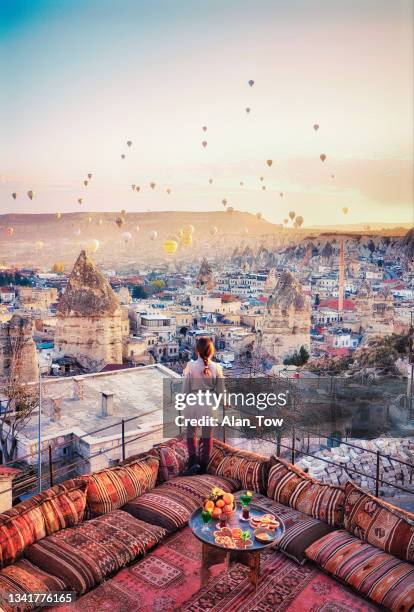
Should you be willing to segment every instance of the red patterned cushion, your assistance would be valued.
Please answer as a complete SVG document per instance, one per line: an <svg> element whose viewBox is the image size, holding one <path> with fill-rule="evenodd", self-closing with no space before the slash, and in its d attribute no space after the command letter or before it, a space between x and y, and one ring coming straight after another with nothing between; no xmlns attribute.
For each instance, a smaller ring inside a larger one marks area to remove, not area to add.
<svg viewBox="0 0 414 612"><path fill-rule="evenodd" d="M265 493L266 489L269 460L267 457L256 454L252 452L239 450L234 447L214 439L213 446L207 470L209 474L235 479L240 481L241 485L244 489L252 490L259 493Z"/></svg>
<svg viewBox="0 0 414 612"><path fill-rule="evenodd" d="M22 555L25 547L61 529L75 525L83 520L86 502L86 483L79 479L70 480L46 490L17 505L0 515L0 567L5 567L14 561Z"/></svg>
<svg viewBox="0 0 414 612"><path fill-rule="evenodd" d="M414 514L395 507L367 493L349 481L345 488L345 505L344 524L345 528L359 538L379 548L404 560L414 562Z"/></svg>
<svg viewBox="0 0 414 612"><path fill-rule="evenodd" d="M282 520L285 529L283 535L277 544L277 548L301 565L305 563L307 559L305 552L306 548L311 544L332 531L332 528L324 522L302 513L294 509L274 501L263 495L256 494L253 500L253 504L259 508L263 509L264 513L270 513L274 514ZM242 492L238 492L235 496L237 500Z"/></svg>
<svg viewBox="0 0 414 612"><path fill-rule="evenodd" d="M154 487L156 482L159 464L159 460L155 457L149 455L144 458L125 465L103 470L84 477L88 484L87 493L87 502L92 516L99 516L121 507L130 500L150 490Z"/></svg>
<svg viewBox="0 0 414 612"><path fill-rule="evenodd" d="M107 514L83 523L74 528L63 530L34 544L27 549L25 554L34 563L46 571L60 578L72 589L80 594L85 592L114 572L155 546L165 536L166 531L159 527L145 523L120 510L116 510Z"/></svg>
<svg viewBox="0 0 414 612"><path fill-rule="evenodd" d="M231 479L208 475L198 475L200 476L179 477L172 479L149 492L131 501L122 508L136 517L151 523L163 527L170 532L177 530L186 524L192 512L200 506L213 487L217 486L228 492L234 491L240 487L240 482Z"/></svg>
<svg viewBox="0 0 414 612"><path fill-rule="evenodd" d="M159 444L153 447L151 454L155 453L160 458L160 465L158 479L158 483L166 482L172 478L182 475L187 468L189 457L187 441L183 439L175 438L165 443Z"/></svg>
<svg viewBox="0 0 414 612"><path fill-rule="evenodd" d="M291 507L325 522L334 527L343 526L343 510L345 495L344 490L340 487L321 483L309 476L299 468L277 457L273 456L271 460L271 465L268 479L267 496L283 504Z"/></svg>
<svg viewBox="0 0 414 612"><path fill-rule="evenodd" d="M399 612L408 612L414 608L414 565L402 561L362 541L344 530L338 530L327 535L310 546L306 551L306 555L321 566L325 571L342 580L362 594L368 597L388 610Z"/></svg>
<svg viewBox="0 0 414 612"><path fill-rule="evenodd" d="M21 595L35 593L49 593L55 591L62 591L66 590L68 585L62 580L42 570L26 559L21 559L14 564L7 567L0 571L0 609L5 612L23 612L37 608L38 604L22 603L17 606L7 602L9 594L17 594Z"/></svg>

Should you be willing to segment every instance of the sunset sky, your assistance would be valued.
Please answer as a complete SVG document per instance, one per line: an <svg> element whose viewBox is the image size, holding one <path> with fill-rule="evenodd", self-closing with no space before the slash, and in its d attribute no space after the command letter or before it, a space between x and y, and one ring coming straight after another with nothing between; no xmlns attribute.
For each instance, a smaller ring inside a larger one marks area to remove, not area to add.
<svg viewBox="0 0 414 612"><path fill-rule="evenodd" d="M260 213L279 224L291 209L304 216L305 225L371 222L411 222L413 218L413 2L407 0L188 0L0 0L1 139L0 168L0 212L65 212L81 210L222 210L222 198L238 209ZM95 175L88 187L82 185L88 171ZM31 188L37 193L32 203L25 194ZM139 193L132 192L131 183L142 187ZM321 153L328 155L324 164L318 159ZM350 209L346 218L341 211L345 205ZM270 157L274 163L270 169L265 163ZM10 195L19 192L15 202Z"/></svg>

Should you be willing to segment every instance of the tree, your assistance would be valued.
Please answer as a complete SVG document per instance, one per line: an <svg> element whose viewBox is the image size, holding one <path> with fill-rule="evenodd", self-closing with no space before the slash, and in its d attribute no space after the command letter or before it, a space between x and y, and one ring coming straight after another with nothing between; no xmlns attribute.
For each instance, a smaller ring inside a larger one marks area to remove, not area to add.
<svg viewBox="0 0 414 612"><path fill-rule="evenodd" d="M160 291L165 288L166 285L164 280L160 279L156 279L151 282L151 286L157 291Z"/></svg>
<svg viewBox="0 0 414 612"><path fill-rule="evenodd" d="M147 296L147 294L143 286L141 285L136 285L138 286L134 286L132 290L132 295L133 299L145 299Z"/></svg>
<svg viewBox="0 0 414 612"><path fill-rule="evenodd" d="M283 364L285 365L290 365L301 366L305 364L309 359L310 355L306 348L302 345L299 351L294 351L293 355L284 359Z"/></svg>
<svg viewBox="0 0 414 612"><path fill-rule="evenodd" d="M315 306L319 306L320 302L320 298L319 294L316 294L314 304Z"/></svg>

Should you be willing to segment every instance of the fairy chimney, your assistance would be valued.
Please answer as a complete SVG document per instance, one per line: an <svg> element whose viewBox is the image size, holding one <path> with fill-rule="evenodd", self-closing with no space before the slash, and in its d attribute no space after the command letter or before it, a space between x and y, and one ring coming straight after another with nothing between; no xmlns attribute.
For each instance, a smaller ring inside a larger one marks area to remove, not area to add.
<svg viewBox="0 0 414 612"><path fill-rule="evenodd" d="M86 369L90 371L96 371L106 364L122 364L122 315L119 301L108 282L86 253L82 250L73 268L66 290L61 299L58 306L58 316L55 339L55 347L64 355L74 358Z"/></svg>
<svg viewBox="0 0 414 612"><path fill-rule="evenodd" d="M35 381L38 377L38 366L35 343L33 339L34 323L32 317L15 314L8 322L0 328L0 379L16 379L21 383Z"/></svg>

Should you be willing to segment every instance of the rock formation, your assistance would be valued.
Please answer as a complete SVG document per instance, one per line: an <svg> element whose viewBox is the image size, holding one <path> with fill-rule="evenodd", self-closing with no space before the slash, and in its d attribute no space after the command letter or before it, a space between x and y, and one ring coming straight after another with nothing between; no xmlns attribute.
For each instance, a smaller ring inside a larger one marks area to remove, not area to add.
<svg viewBox="0 0 414 612"><path fill-rule="evenodd" d="M35 343L33 339L34 323L31 317L26 316L22 316L15 314L10 321L0 328L0 379L15 379L20 383L35 381L38 376L38 366Z"/></svg>
<svg viewBox="0 0 414 612"><path fill-rule="evenodd" d="M211 267L205 258L203 258L197 278L197 282L196 283L197 287L206 291L212 291L215 287L215 283Z"/></svg>
<svg viewBox="0 0 414 612"><path fill-rule="evenodd" d="M98 369L107 364L122 364L122 316L119 302L114 292L108 282L92 261L87 256L82 250L72 270L66 290L61 299L58 306L58 318L55 339L55 346L63 355L75 358L84 368L92 371Z"/></svg>
<svg viewBox="0 0 414 612"><path fill-rule="evenodd" d="M267 311L263 318L256 342L259 349L276 364L281 364L285 358L290 356L303 346L310 352L310 337L311 311L309 299L303 292L297 279L290 272L286 271L280 277L268 302Z"/></svg>

